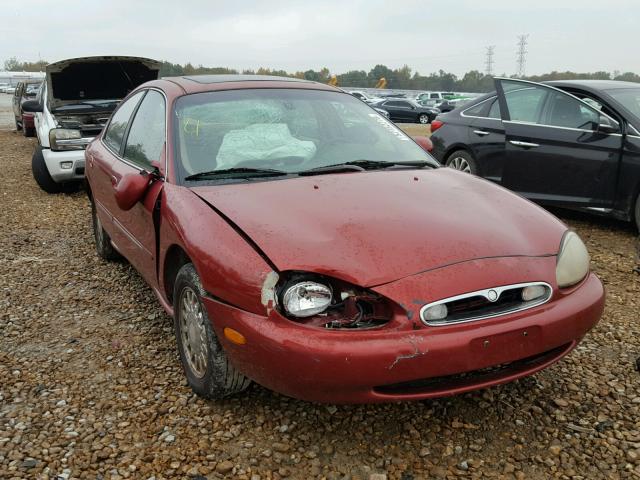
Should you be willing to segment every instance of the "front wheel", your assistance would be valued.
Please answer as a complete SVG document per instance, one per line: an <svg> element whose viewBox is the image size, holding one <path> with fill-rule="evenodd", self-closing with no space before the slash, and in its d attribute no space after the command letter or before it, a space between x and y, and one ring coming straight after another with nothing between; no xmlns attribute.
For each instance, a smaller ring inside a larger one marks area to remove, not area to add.
<svg viewBox="0 0 640 480"><path fill-rule="evenodd" d="M34 178L41 189L48 193L60 193L63 189L62 185L53 180L49 172L42 152L42 148L38 146L33 153L32 162L32 171Z"/></svg>
<svg viewBox="0 0 640 480"><path fill-rule="evenodd" d="M105 231L97 214L95 203L92 200L91 204L92 212L92 221L95 244L98 256L105 260L111 261L119 258L120 256L111 243L111 240L107 232Z"/></svg>
<svg viewBox="0 0 640 480"><path fill-rule="evenodd" d="M177 275L174 287L174 326L180 359L188 382L194 392L200 396L211 399L217 399L229 396L244 390L249 386L250 381L232 366L214 331L206 310L202 302L204 292L198 275L193 264L189 263L181 268Z"/></svg>
<svg viewBox="0 0 640 480"><path fill-rule="evenodd" d="M428 114L420 114L418 118L418 122L421 124L428 124L430 123L430 119Z"/></svg>
<svg viewBox="0 0 640 480"><path fill-rule="evenodd" d="M446 162L446 166L463 172L473 174L477 174L477 167L475 161L468 152L462 150L458 150L460 151L453 152L448 158Z"/></svg>

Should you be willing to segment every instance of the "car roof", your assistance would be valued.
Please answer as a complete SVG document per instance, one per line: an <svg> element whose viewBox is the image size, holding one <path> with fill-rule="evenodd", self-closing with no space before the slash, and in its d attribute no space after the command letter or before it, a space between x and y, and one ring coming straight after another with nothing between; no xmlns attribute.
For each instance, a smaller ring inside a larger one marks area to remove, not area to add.
<svg viewBox="0 0 640 480"><path fill-rule="evenodd" d="M557 80L553 81L546 81L541 83L557 87L564 87L568 88L575 87L581 87L593 90L606 90L630 88L640 88L640 84L633 82L610 80Z"/></svg>
<svg viewBox="0 0 640 480"><path fill-rule="evenodd" d="M331 86L307 80L289 77L284 77L265 75L248 75L240 74L234 75L223 74L219 75L196 75L169 77L163 77L160 81L151 82L154 84L165 82L170 82L177 85L183 89L185 93L195 93L209 91L242 89L265 88L289 88L322 90L342 92L342 90Z"/></svg>

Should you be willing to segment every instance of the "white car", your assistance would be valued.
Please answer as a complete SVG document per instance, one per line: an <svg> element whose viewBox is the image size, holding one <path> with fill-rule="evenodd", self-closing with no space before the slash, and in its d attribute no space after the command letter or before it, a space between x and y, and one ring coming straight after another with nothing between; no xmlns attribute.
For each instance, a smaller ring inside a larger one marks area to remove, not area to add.
<svg viewBox="0 0 640 480"><path fill-rule="evenodd" d="M10 87L11 85L7 83L0 83L0 93L6 93L6 89Z"/></svg>
<svg viewBox="0 0 640 480"><path fill-rule="evenodd" d="M4 93L13 95L15 93L16 89L17 88L13 86L9 86L4 89Z"/></svg>
<svg viewBox="0 0 640 480"><path fill-rule="evenodd" d="M103 128L120 101L131 91L141 84L151 80L157 79L161 63L147 58L112 56L97 56L71 59L49 64L46 68L45 80L35 99L23 102L22 110L36 114L34 120L38 143L32 158L32 172L37 183L47 193L61 192L68 184L76 185L84 179L85 160L84 151L87 145Z"/></svg>

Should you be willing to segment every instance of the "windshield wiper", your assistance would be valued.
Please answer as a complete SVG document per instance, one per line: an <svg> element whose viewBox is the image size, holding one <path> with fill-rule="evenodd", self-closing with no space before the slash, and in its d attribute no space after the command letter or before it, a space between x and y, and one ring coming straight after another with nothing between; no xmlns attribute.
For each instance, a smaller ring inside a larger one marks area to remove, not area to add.
<svg viewBox="0 0 640 480"><path fill-rule="evenodd" d="M265 177L289 175L288 172L272 169L265 169L246 167L235 167L231 168L200 172L185 177L185 180L195 180L219 177L220 176L229 178L256 177Z"/></svg>
<svg viewBox="0 0 640 480"><path fill-rule="evenodd" d="M430 167L434 167L431 163L423 161L406 161L400 162L386 161L366 160L357 160L336 164L326 166L322 166L299 172L298 175L303 176L317 175L325 173L333 173L349 171L360 171L380 169L384 169L394 167L415 167L419 168Z"/></svg>

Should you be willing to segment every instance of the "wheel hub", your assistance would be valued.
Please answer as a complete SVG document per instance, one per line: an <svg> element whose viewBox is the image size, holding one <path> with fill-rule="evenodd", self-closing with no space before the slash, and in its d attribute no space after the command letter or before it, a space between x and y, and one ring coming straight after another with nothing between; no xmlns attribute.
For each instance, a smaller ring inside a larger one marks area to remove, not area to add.
<svg viewBox="0 0 640 480"><path fill-rule="evenodd" d="M206 320L203 312L201 304L195 291L188 286L183 289L180 305L180 324L181 340L184 354L188 365L193 374L199 378L203 378L207 370L208 354L207 336L205 325Z"/></svg>

